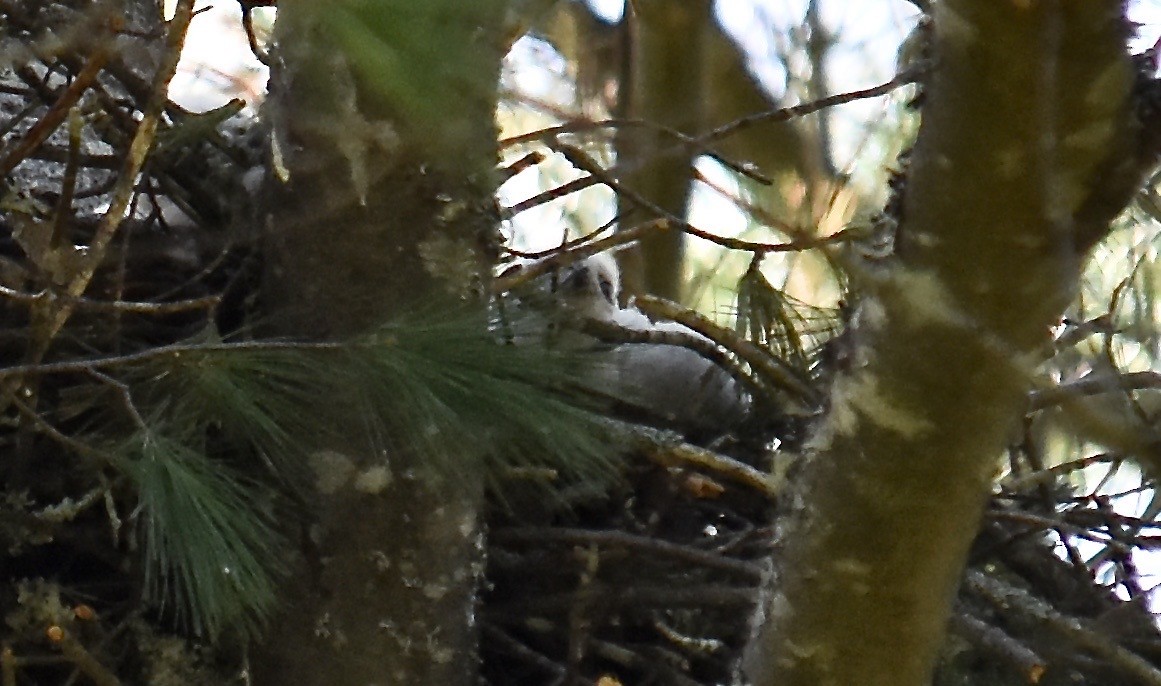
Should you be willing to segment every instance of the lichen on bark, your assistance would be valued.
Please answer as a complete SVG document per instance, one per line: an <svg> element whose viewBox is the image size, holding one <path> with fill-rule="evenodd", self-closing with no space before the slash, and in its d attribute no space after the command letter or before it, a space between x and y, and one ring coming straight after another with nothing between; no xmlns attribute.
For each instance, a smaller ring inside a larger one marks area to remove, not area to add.
<svg viewBox="0 0 1161 686"><path fill-rule="evenodd" d="M756 686L824 684L913 685L928 684L958 581L988 493L990 472L1031 388L1034 354L1074 293L1083 258L1140 181L1156 152L1142 149L1132 93L1134 71L1125 44L1128 29L1119 3L947 0L934 5L933 63L924 84L923 120L904 187L895 256L866 275L867 302L879 311L872 323L852 330L853 362L833 387L831 416L818 427L796 486L802 506L787 523L774 605L753 648L750 673Z"/></svg>

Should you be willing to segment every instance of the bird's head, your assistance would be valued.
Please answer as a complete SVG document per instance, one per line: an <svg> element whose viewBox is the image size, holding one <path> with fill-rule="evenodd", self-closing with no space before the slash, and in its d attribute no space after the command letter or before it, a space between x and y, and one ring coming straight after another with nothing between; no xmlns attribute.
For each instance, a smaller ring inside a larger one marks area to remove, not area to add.
<svg viewBox="0 0 1161 686"><path fill-rule="evenodd" d="M567 306L580 315L608 321L619 308L618 299L620 288L620 275L616 260L610 255L602 253L588 257L573 264L566 268L559 283L559 291Z"/></svg>

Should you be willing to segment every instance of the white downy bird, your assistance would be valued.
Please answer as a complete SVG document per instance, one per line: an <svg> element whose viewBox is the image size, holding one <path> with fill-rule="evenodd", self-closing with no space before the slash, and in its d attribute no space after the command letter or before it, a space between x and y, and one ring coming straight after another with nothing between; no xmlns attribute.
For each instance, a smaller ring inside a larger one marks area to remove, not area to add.
<svg viewBox="0 0 1161 686"><path fill-rule="evenodd" d="M683 346L659 343L622 343L611 350L615 378L599 380L612 386L608 391L631 406L637 407L677 428L724 433L742 420L749 408L749 401L735 380L723 369L697 352ZM562 305L573 315L609 323L634 331L667 331L708 341L704 336L676 322L653 322L636 308L619 306L620 275L616 260L610 255L601 253L582 260L565 269L557 287Z"/></svg>

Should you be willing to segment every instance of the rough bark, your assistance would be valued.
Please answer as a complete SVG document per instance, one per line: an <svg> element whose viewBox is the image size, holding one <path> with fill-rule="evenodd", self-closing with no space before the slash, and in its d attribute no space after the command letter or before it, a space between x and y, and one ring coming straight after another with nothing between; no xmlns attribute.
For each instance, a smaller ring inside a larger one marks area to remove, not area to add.
<svg viewBox="0 0 1161 686"><path fill-rule="evenodd" d="M799 504L785 534L776 581L750 668L755 686L823 684L916 685L928 683L968 548L989 489L989 477L1032 383L1037 350L1074 292L1083 256L1140 180L1143 152L1132 100L1133 70L1124 45L1126 30L1119 3L947 0L934 6L934 70L927 83L922 126L905 188L897 240L897 257L866 275L868 295L856 317L851 365L835 382L828 417L815 430L792 501Z"/></svg>
<svg viewBox="0 0 1161 686"><path fill-rule="evenodd" d="M339 338L365 331L411 305L449 291L462 295L478 287L489 271L483 247L493 227L491 171L495 163L494 90L503 48L496 25L475 26L479 8L445 10L442 20L471 22L466 31L478 44L458 54L471 56L475 63L399 64L393 78L408 79L424 68L458 76L474 74L481 92L465 96L448 80L431 80L409 95L454 100L437 122L420 114L433 101L391 100L407 83L381 83L339 45L327 13L377 11L357 3L317 3L280 2L277 29L282 63L273 83L270 105L276 143L290 179L274 191L267 226L268 267L262 294L274 334L313 338ZM482 487L463 483L458 491L433 487L412 454L384 454L354 407L341 444L317 445L311 524L297 553L301 571L289 592L286 609L254 656L255 684L329 684L466 685L476 683L474 598L480 562L477 508ZM369 21L345 27L374 33L377 27ZM320 403L341 405L347 398L319 398ZM414 16L399 9L398 23ZM482 14L503 16L501 6Z"/></svg>

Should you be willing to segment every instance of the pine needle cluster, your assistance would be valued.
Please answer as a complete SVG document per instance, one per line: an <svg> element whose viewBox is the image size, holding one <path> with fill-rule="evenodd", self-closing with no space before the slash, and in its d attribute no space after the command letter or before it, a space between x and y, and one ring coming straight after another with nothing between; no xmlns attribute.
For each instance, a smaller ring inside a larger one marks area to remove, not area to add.
<svg viewBox="0 0 1161 686"><path fill-rule="evenodd" d="M537 483L550 490L578 483L606 482L617 476L617 449L594 400L586 400L582 380L592 362L582 354L537 346L525 330L516 342L501 342L490 330L488 315L479 308L455 307L430 315L405 317L346 344L298 344L283 342L224 343L211 340L161 351L125 372L142 400L144 425L124 442L119 463L136 489L147 597L194 632L214 637L229 629L256 635L274 604L277 584L285 573L285 528L278 525L308 486L305 466L310 452L324 448L346 416L359 416L368 439L386 455L409 451L431 482L451 488L468 481L500 488L505 476L520 471L538 473Z"/></svg>

